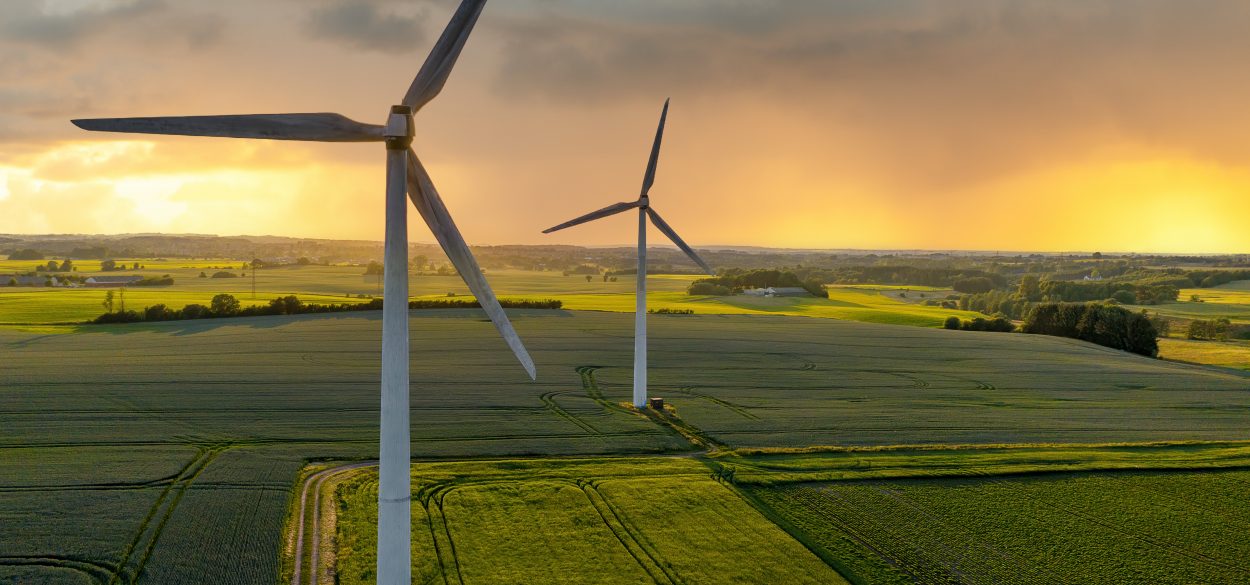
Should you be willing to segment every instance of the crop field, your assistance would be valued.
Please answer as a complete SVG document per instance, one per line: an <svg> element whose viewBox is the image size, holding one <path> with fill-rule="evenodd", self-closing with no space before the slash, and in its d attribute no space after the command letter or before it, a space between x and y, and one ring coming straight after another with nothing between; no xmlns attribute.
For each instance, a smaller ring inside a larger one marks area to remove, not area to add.
<svg viewBox="0 0 1250 585"><path fill-rule="evenodd" d="M725 583L729 582L844 583L839 574L753 508L729 487L710 478L707 467L696 460L675 458L532 460L419 464L414 467L414 581L424 583ZM377 480L376 468L362 470L338 488L338 569L331 582L347 584L370 583L375 564Z"/></svg>
<svg viewBox="0 0 1250 585"><path fill-rule="evenodd" d="M1250 471L1230 470L1214 472L1143 472L1046 475L964 479L930 479L802 484L747 488L753 497L825 556L835 559L839 570L856 583L1081 583L1138 584L1245 583L1250 577L1250 541L1243 537L1250 515L1243 496L1250 485Z"/></svg>
<svg viewBox="0 0 1250 585"><path fill-rule="evenodd" d="M230 266L230 272L240 274L238 262L222 261L143 261L144 270L115 272L156 277L171 274L176 284L165 287L130 287L125 290L126 308L134 310L161 303L177 309L190 303L207 304L216 293L234 294L244 306L267 303L270 299L293 293L307 302L328 303L361 302L380 292L377 276L364 276L361 266L288 266L257 271L257 295L251 294L251 276L244 278L199 278L201 272L211 275L219 268ZM688 309L700 314L767 314L841 319L867 322L938 327L952 314L968 320L981 314L920 305L917 298L898 298L903 287L830 286L830 298L769 298L742 296L721 297L689 296L684 291L696 276L674 275L648 276L649 306L655 309ZM552 272L503 270L487 272L493 287L502 297L533 300L560 299L566 309L617 312L634 311L634 277L621 275L616 282ZM104 312L103 303L107 289L83 288L6 287L0 282L0 326L39 325L87 322ZM413 275L409 286L413 298L431 299L472 296L458 276ZM92 276L99 262L84 261L76 275ZM36 261L16 262L23 271L32 269ZM0 261L1 274L6 261ZM931 291L912 294L938 294ZM915 292L926 287L911 287Z"/></svg>
<svg viewBox="0 0 1250 585"><path fill-rule="evenodd" d="M1233 372L1150 360L1066 339L877 325L834 320L738 315L655 315L651 321L652 386L675 410L655 419L620 407L630 395L632 320L629 314L573 311L510 311L539 368L539 382L528 382L480 311L441 310L412 312L413 455L424 460L590 455L693 454L702 449L919 444L1090 443L1133 441L1225 441L1245 439L1245 414L1250 408L1250 378ZM283 535L300 471L310 459L365 460L376 457L380 319L372 313L98 326L71 335L0 330L0 520L0 582L189 583L273 583L282 572ZM651 498L644 485L627 482L605 489L609 499ZM499 501L499 514L515 516L528 488ZM718 486L682 474L672 479L695 493ZM681 506L655 496L658 510L678 515ZM501 495L477 488L460 494L491 499ZM463 522L492 522L460 513Z"/></svg>

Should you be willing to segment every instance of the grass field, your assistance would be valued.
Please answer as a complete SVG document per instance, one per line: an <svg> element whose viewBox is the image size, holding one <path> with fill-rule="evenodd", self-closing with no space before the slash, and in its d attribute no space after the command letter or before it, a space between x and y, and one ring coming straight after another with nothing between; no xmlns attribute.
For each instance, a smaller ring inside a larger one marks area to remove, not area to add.
<svg viewBox="0 0 1250 585"><path fill-rule="evenodd" d="M490 583L845 583L836 572L744 501L733 489L713 480L702 463L689 459L661 458L529 460L420 464L413 467L415 537L413 574L415 582ZM375 467L360 472L337 489L339 546L337 583L370 584L375 564L377 480Z"/></svg>
<svg viewBox="0 0 1250 585"><path fill-rule="evenodd" d="M283 532L299 471L312 459L358 460L376 457L379 320L373 313L102 326L72 336L0 330L0 389L5 399L0 424L0 580L230 584L278 581ZM1066 339L886 326L835 320L736 315L671 315L651 319L652 387L675 408L674 419L716 449L915 444L1098 443L1129 441L1224 441L1244 439L1250 378L1231 372L1150 360ZM632 326L629 314L558 311L510 311L539 366L539 383L528 382L479 310L413 312L413 454L424 460L663 453L690 454L698 449L677 431L619 407L630 395ZM520 503L543 489L496 492L477 486L443 501L457 507L472 501L496 501L497 514L522 522ZM642 483L606 479L606 499L623 507L654 504L665 514L683 513ZM719 484L677 473L678 492L712 498ZM462 507L455 517L476 527L499 521ZM678 542L681 536L647 524L641 533ZM664 557L684 574L698 574L674 552ZM470 573L484 579L481 562L467 561ZM553 503L578 494L552 489ZM521 575L535 568L518 564L509 570ZM680 516L695 525L715 519Z"/></svg>

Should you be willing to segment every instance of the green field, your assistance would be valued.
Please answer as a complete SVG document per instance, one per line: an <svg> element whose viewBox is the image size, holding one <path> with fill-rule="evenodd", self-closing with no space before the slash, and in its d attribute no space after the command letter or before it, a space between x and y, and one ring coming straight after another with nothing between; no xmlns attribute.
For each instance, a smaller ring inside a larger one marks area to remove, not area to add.
<svg viewBox="0 0 1250 585"><path fill-rule="evenodd" d="M1151 360L1065 339L756 315L657 315L651 319L652 387L676 409L660 423L619 407L630 395L632 320L630 314L569 311L510 311L539 367L539 382L528 382L480 311L413 311L413 454L421 460L680 453L698 458L656 465L710 465L702 474L658 473L672 482L673 501L654 494L645 482L613 478L618 471L583 472L578 477L604 480L606 500L627 509L645 538L674 542L737 569L720 549L737 537L724 528L690 542L645 518L649 506L692 526L717 524L682 494L731 502L727 486L710 480L716 466L734 465L744 481L752 470L782 461L732 449L849 446L1243 440L1250 401L1250 378L1233 372ZM94 327L72 335L0 330L0 389L6 403L0 420L0 582L254 583L280 580L283 533L302 468L314 459L359 460L376 457L380 316L361 314L267 317ZM476 486L444 500L464 526L496 526L499 518L474 514L468 502L492 503L494 514L523 524L530 496L543 495L542 472L510 491ZM477 551L463 560L476 580L506 579L538 569L521 563L496 576L475 559L495 543L464 540ZM700 567L665 546L662 557L687 576L716 568ZM533 504L564 509L576 493L553 487L548 499ZM574 556L579 549L553 524L553 547ZM1069 453L1035 457L1041 466L1063 469ZM1151 451L1136 466L1168 465L1167 451ZM1082 451L1094 470L1114 456ZM1214 458L1221 466L1241 456L1232 451ZM585 518L569 506L568 524ZM703 447L718 451L703 464ZM944 456L955 466L964 454Z"/></svg>
<svg viewBox="0 0 1250 585"><path fill-rule="evenodd" d="M257 271L257 295L251 294L251 277L218 279L197 277L202 271L212 275L214 267L232 266L238 274L238 261L143 261L144 270L116 272L149 276L172 275L176 284L166 287L129 287L125 293L126 307L133 310L160 303L177 309L190 303L208 304L214 295L224 293L235 295L243 305L264 304L274 297L295 294L308 303L362 302L379 293L377 277L365 275L359 266L287 266ZM684 292L695 276L673 275L648 276L648 307L655 309L689 309L701 314L768 314L842 319L868 322L938 327L951 314L967 319L981 314L922 306L914 298L898 299L901 287L830 286L830 298L692 297ZM624 276L613 282L554 272L502 270L488 272L492 286L500 297L537 300L560 299L566 309L619 312L634 311L634 277ZM0 285L0 326L32 326L84 322L102 314L106 289L8 287ZM409 288L413 297L430 299L472 295L458 276L412 275ZM99 262L84 261L76 275L88 276L95 274ZM4 264L17 264L28 271L36 262L0 262L0 274L5 271Z"/></svg>
<svg viewBox="0 0 1250 585"><path fill-rule="evenodd" d="M1250 520L1250 508L1243 503L1250 471L1150 472L1052 475L966 479L908 480L804 484L748 488L752 495L822 553L839 559L841 570L854 581L868 583L1080 583L1139 584L1244 583L1250 574L1250 541L1243 537Z"/></svg>
<svg viewBox="0 0 1250 585"><path fill-rule="evenodd" d="M415 544L413 575L416 582L517 583L845 583L834 570L750 506L732 488L712 480L704 464L690 459L660 458L521 460L416 465L413 473ZM338 583L368 584L375 565L377 481L376 468L361 471L339 487L338 556Z"/></svg>

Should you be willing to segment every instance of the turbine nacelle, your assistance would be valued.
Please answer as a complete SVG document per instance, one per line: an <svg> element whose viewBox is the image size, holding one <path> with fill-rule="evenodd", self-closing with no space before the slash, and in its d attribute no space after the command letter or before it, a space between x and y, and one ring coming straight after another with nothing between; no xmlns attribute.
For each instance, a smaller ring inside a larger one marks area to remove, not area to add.
<svg viewBox="0 0 1250 585"><path fill-rule="evenodd" d="M415 133L412 108L405 105L392 106L382 133L388 150L405 150L410 147Z"/></svg>

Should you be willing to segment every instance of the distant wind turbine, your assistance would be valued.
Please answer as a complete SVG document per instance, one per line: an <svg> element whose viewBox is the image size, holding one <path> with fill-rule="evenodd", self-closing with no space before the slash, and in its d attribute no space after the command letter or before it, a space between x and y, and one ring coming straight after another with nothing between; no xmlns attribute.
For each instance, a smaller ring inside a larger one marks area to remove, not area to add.
<svg viewBox="0 0 1250 585"><path fill-rule="evenodd" d="M385 126L364 124L333 113L308 113L73 120L74 124L86 130L154 134L329 142L384 142L387 150L384 284L377 579L383 585L410 584L410 486L408 274L407 212L405 198L407 194L474 295L532 379L536 376L534 364L513 328L435 188L428 173L410 147L414 134L412 115L440 93L487 0L463 0L403 98L402 105L392 106Z"/></svg>
<svg viewBox="0 0 1250 585"><path fill-rule="evenodd" d="M702 269L709 274L715 273L649 204L649 190L654 182L657 165L669 104L666 99L642 185L640 196L636 201L618 203L558 225L543 231L549 233L633 209L638 208L638 267L636 295L635 341L633 403L636 408L645 408L647 398L646 275L646 228L648 219Z"/></svg>

